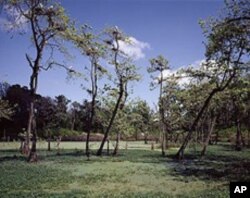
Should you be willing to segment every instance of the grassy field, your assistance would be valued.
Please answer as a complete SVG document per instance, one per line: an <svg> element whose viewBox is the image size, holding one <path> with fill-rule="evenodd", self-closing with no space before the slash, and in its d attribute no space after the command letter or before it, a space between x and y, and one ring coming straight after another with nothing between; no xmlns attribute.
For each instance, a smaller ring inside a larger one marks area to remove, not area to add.
<svg viewBox="0 0 250 198"><path fill-rule="evenodd" d="M150 144L146 145L142 142L128 142L128 150L125 150L125 143L123 142L119 156L115 157L109 156L97 157L92 155L89 162L83 153L84 144L80 142L63 142L60 146L60 155L57 154L56 144L53 143L51 152L46 151L47 145L43 142L38 142L39 154L39 162L30 164L25 161L26 158L18 152L19 143L6 143L0 142L0 197L71 197L160 197L229 197L229 181L250 181L250 149L245 149L240 152L234 151L232 147L228 145L209 146L207 156L204 160L199 160L197 154L200 148L189 148L185 161L179 162L175 161L172 157L176 153L176 149L168 149L168 157L164 158L160 156L160 150L150 151ZM90 143L93 150L97 148L98 143Z"/></svg>

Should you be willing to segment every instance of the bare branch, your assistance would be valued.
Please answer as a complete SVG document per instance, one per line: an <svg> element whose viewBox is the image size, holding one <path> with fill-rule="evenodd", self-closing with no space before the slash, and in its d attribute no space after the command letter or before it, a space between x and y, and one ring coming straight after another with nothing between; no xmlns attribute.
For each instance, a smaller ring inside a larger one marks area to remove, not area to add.
<svg viewBox="0 0 250 198"><path fill-rule="evenodd" d="M81 75L81 73L66 66L66 65L59 63L52 61L54 62L50 62L47 67L39 66L39 68L45 70L46 71L50 69L50 67L51 69L53 65L55 65L65 69L67 72L76 74Z"/></svg>
<svg viewBox="0 0 250 198"><path fill-rule="evenodd" d="M34 67L32 63L32 61L28 54L26 52L26 58L29 63L29 65L33 70Z"/></svg>

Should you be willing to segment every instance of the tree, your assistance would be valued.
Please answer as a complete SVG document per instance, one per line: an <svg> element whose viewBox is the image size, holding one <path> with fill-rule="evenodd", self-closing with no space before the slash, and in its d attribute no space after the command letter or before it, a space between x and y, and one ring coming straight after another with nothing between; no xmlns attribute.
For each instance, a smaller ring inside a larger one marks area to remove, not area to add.
<svg viewBox="0 0 250 198"><path fill-rule="evenodd" d="M11 119L12 114L14 113L12 108L9 104L8 101L7 101L0 99L0 119L4 119L3 118L7 119Z"/></svg>
<svg viewBox="0 0 250 198"><path fill-rule="evenodd" d="M52 150L51 149L51 145L50 145L53 134L53 129L54 131L57 127L57 123L56 112L57 108L55 102L52 98L48 97L43 97L41 96L37 101L36 106L37 114L36 112L37 122L37 128L39 133L39 131L41 132L40 137L46 138L48 142L48 151Z"/></svg>
<svg viewBox="0 0 250 198"><path fill-rule="evenodd" d="M101 77L103 74L107 72L106 69L99 64L99 59L104 56L104 54L105 50L103 45L99 42L98 43L98 38L86 30L90 28L86 26L85 25L82 29L81 33L75 36L74 41L77 47L81 50L82 54L87 56L89 58L90 64L90 69L86 67L85 68L89 74L90 82L90 86L86 88L87 93L91 96L91 99L90 114L87 120L87 133L86 146L86 150L85 152L87 156L88 158L90 153L89 146L89 142L91 130L93 130L93 124L96 112L96 102L98 91L98 81Z"/></svg>
<svg viewBox="0 0 250 198"><path fill-rule="evenodd" d="M163 101L163 88L164 78L163 73L164 71L169 69L168 61L162 56L159 56L155 58L150 60L151 65L148 69L149 74L150 73L154 73L157 72L157 76L150 76L152 77L154 81L152 84L156 83L159 84L160 88L159 97L159 107L160 121L162 133L162 156L165 156L166 142L166 135L167 137L166 128L165 117Z"/></svg>
<svg viewBox="0 0 250 198"><path fill-rule="evenodd" d="M144 101L140 99L135 99L137 100L132 100L128 105L129 109L130 109L128 113L128 120L129 124L133 127L134 131L134 135L136 140L138 139L138 135L139 133L144 134L145 145L146 143L147 145L147 138L149 134L150 124L151 126L152 120L152 112L146 101Z"/></svg>
<svg viewBox="0 0 250 198"><path fill-rule="evenodd" d="M0 120L4 118L6 119L10 119L14 112L13 113L13 108L11 106L8 101L3 99L5 97L10 85L7 83L0 83Z"/></svg>
<svg viewBox="0 0 250 198"><path fill-rule="evenodd" d="M56 108L55 115L58 129L59 128L68 128L69 126L69 120L68 109L68 105L70 102L69 98L68 100L64 95L60 95L55 97L55 102Z"/></svg>
<svg viewBox="0 0 250 198"><path fill-rule="evenodd" d="M6 82L0 82L0 98L4 98L5 97L10 86L11 85Z"/></svg>
<svg viewBox="0 0 250 198"><path fill-rule="evenodd" d="M192 136L192 134L207 107L212 99L217 93L222 92L232 83L233 79L237 78L240 70L249 69L248 59L250 50L250 42L249 33L250 35L249 15L250 3L246 0L242 0L240 1L227 1L225 12L221 18L219 18L205 22L200 22L204 29L204 33L207 38L206 53L207 60L206 67L207 67L206 72L191 72L193 76L203 77L207 78L216 85L211 91L206 98L196 117L190 126L189 131L182 145L175 156L179 159L183 158L185 149ZM211 76L211 71L213 71Z"/></svg>
<svg viewBox="0 0 250 198"><path fill-rule="evenodd" d="M5 101L8 101L9 105L12 106L14 112L12 115L12 119L10 120L6 120L6 119L1 121L1 129L5 131L11 139L15 139L18 137L18 133L22 131L27 128L27 124L26 124L28 117L29 113L28 110L30 99L30 93L27 87L22 87L19 85L10 85L5 92L4 96L1 98Z"/></svg>
<svg viewBox="0 0 250 198"><path fill-rule="evenodd" d="M125 105L122 110L118 111L116 118L113 125L111 133L112 132L114 132L116 135L116 140L114 149L113 154L114 156L118 154L120 145L120 142L121 136L126 136L130 131L131 127L129 122L128 121L128 116L127 112L128 110L127 105Z"/></svg>
<svg viewBox="0 0 250 198"><path fill-rule="evenodd" d="M136 69L135 65L131 64L131 61L124 52L121 51L120 47L120 43L121 41L128 42L128 37L125 36L121 30L120 30L116 27L112 28L111 28L106 31L108 37L105 41L108 49L110 53L111 59L110 63L114 66L115 72L114 70L115 76L115 77L113 81L116 86L113 90L118 93L117 94L118 96L113 110L111 116L109 123L105 131L104 136L104 137L99 148L97 152L97 156L102 154L103 147L107 139L112 126L118 111L123 109L124 106L128 95L128 83L135 80L138 80L139 78L138 74L136 73Z"/></svg>
<svg viewBox="0 0 250 198"><path fill-rule="evenodd" d="M207 147L209 143L213 132L216 124L217 118L218 120L219 114L218 109L216 109L217 104L215 103L213 103L210 107L207 112L208 116L206 116L208 120L207 133L207 135L204 142L203 143L203 147L201 153L201 157L204 157L206 152Z"/></svg>
<svg viewBox="0 0 250 198"><path fill-rule="evenodd" d="M71 116L71 130L75 130L77 125L77 122L79 122L79 113L81 110L81 104L75 101L72 103L71 104L70 112Z"/></svg>
<svg viewBox="0 0 250 198"><path fill-rule="evenodd" d="M236 135L235 150L239 151L243 149L241 148L246 144L243 137L242 130L243 127L247 129L248 122L245 121L250 119L249 118L247 114L249 110L249 95L250 91L249 86L249 81L246 76L243 73L239 78L235 79L231 85L230 85L228 90L226 90L223 95L222 93L220 96L222 99L222 105L226 105L226 101L228 105L226 110L230 115L231 114L229 123L231 123L231 126L235 125L236 131Z"/></svg>
<svg viewBox="0 0 250 198"><path fill-rule="evenodd" d="M37 138L36 125L36 121L34 108L35 102L35 96L37 91L38 85L38 78L40 70L47 70L51 68L55 64L64 68L71 72L73 72L65 66L61 64L59 64L52 60L54 50L56 49L60 51L62 49L57 39L64 37L71 32L69 29L70 23L69 18L65 15L64 10L60 5L47 0L22 0L20 1L7 1L6 6L10 9L14 9L18 15L13 16L10 19L13 24L20 25L16 23L18 17L22 17L26 23L30 25L32 43L34 44L35 49L35 53L34 58L27 54L26 53L26 58L31 69L30 84L29 83L30 89L31 100L29 110L29 115L27 131L26 145L30 146L29 145L29 134L33 133L32 134L32 147L28 159L29 162L37 161L36 144ZM44 53L46 49L51 49L47 62L43 62L45 54Z"/></svg>

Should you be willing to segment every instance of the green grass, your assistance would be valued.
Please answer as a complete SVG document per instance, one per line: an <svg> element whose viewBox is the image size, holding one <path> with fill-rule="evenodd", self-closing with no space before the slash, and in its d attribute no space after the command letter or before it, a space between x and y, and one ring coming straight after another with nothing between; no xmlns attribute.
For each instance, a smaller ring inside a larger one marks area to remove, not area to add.
<svg viewBox="0 0 250 198"><path fill-rule="evenodd" d="M196 150L192 148L187 152L187 158L180 163L176 161L171 157L176 153L176 149L169 149L167 159L160 156L160 150L150 151L150 144L146 145L141 142L128 142L128 150L122 149L117 157L108 156L98 157L93 154L88 162L83 152L84 144L79 142L65 142L61 143L60 155L57 155L56 144L53 143L51 152L46 151L47 146L45 142L38 142L39 154L39 162L30 164L26 162L26 158L17 151L19 143L0 143L0 197L90 197L229 197L229 181L250 181L250 150L245 149L241 152L236 152L231 147L226 145L210 146L208 149L208 156L203 160L199 160L197 153L198 147ZM90 143L93 150L98 148L98 143ZM122 142L121 148L125 148L125 143Z"/></svg>

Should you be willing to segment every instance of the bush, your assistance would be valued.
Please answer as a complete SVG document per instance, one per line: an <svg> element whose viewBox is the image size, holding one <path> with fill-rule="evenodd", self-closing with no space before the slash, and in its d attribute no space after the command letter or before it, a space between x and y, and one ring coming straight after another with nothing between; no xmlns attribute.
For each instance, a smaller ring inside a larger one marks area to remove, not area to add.
<svg viewBox="0 0 250 198"><path fill-rule="evenodd" d="M76 136L80 134L80 132L64 128L60 128L56 129L52 129L51 132L51 136L54 137L63 136L61 137L70 136Z"/></svg>

